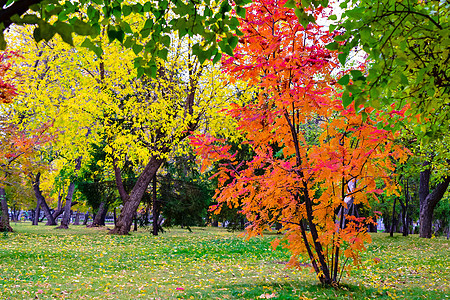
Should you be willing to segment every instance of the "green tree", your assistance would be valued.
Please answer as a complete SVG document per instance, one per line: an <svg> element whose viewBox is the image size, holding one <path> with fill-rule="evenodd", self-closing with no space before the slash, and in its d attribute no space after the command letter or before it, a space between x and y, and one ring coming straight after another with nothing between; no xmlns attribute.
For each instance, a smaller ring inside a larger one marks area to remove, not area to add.
<svg viewBox="0 0 450 300"><path fill-rule="evenodd" d="M207 210L211 203L211 199L213 195L213 191L210 186L211 184L204 175L202 176L197 168L193 155L174 158L165 165L166 174L160 177L160 201L162 205L162 213L165 218L164 225L171 226L177 225L184 226L203 226L206 224Z"/></svg>
<svg viewBox="0 0 450 300"><path fill-rule="evenodd" d="M450 182L448 170L449 150L441 151L448 147L448 134L450 127L450 50L450 4L446 1L398 1L384 0L375 2L367 0L357 1L347 0L340 3L341 8L346 9L337 24L330 27L331 31L337 28L335 42L328 45L329 49L337 49L342 52L338 57L342 65L346 65L355 52L362 51L362 56L367 55L368 67L365 73L355 69L343 77L338 82L346 86L343 95L344 107L353 103L356 109L361 105L375 107L382 113L395 114L407 104L407 118L403 121L393 120L378 126L391 130L399 130L406 127L413 131L418 141L419 147L429 147L428 143L433 143L434 153L423 156L420 184L420 237L431 237L431 222L434 208L444 194ZM446 172L435 173L437 160L444 164L436 169L447 168ZM434 189L430 189L430 179L433 172L437 180ZM337 16L331 16L329 20L336 20Z"/></svg>

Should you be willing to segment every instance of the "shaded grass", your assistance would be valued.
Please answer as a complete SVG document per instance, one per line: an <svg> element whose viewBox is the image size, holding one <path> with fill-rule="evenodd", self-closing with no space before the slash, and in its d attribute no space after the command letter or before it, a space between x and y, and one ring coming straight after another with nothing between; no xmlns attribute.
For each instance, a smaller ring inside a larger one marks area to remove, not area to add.
<svg viewBox="0 0 450 300"><path fill-rule="evenodd" d="M245 240L236 234L218 228L196 229L191 233L178 229L173 229L161 236L154 237L147 231L140 231L129 236L113 236L107 234L107 230L73 226L68 230L59 230L45 226L32 226L28 223L13 224L16 233L0 236L0 299L197 299L257 299L262 296L282 299L446 299L450 291L449 241L442 239L423 240L415 236L406 238L399 236L391 238L384 234L373 234L373 241L363 258L364 267L352 271L351 277L344 277L342 290L335 290L320 286L314 274L307 269L297 270L286 269L284 263L290 256L283 250L272 251L269 243L276 237L272 235Z"/></svg>

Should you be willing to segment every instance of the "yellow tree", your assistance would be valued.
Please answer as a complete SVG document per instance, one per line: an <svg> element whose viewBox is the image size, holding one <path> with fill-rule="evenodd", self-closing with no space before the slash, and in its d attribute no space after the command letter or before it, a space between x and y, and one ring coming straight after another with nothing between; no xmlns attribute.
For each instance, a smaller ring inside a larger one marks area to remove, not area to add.
<svg viewBox="0 0 450 300"><path fill-rule="evenodd" d="M158 61L157 77L153 79L145 76L139 77L135 68L142 60L135 52L124 48L118 43L112 43L103 47L103 54L100 59L88 50L80 46L87 42L80 40L74 40L76 48L72 48L57 40L46 43L33 43L29 35L15 35L17 45L27 45L23 54L22 73L27 75L23 82L23 86L28 86L27 92L20 96L23 101L17 104L18 115L25 116L37 124L45 120L52 120L54 124L53 133L58 136L51 150L58 155L58 160L63 160L70 164L74 175L77 167L73 162L81 157L83 162L89 155L89 144L104 142L108 143L105 149L109 158L104 162L99 162L106 168L114 168L117 186L124 205L114 233L125 234L129 231L132 219L138 207L143 194L162 163L173 153L182 151L181 142L194 130L206 123L223 126L224 122L210 121L218 118L217 112L222 109L229 93L228 87L224 87L221 72L209 61L201 63L192 54L193 39L186 37L173 39L171 51L167 53L167 61ZM139 174L136 185L127 192L124 187L121 169L127 160L133 163L135 173ZM107 38L104 36L95 42L100 43Z"/></svg>

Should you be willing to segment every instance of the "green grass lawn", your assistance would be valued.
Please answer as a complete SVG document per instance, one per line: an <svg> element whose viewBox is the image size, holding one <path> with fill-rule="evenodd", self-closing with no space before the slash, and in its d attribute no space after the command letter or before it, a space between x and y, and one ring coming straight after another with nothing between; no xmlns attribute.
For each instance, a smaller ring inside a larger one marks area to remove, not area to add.
<svg viewBox="0 0 450 300"><path fill-rule="evenodd" d="M363 259L364 266L353 270L350 276L343 278L343 288L339 290L321 287L310 269L296 270L285 269L288 253L281 250L272 251L270 245L273 235L246 240L234 233L219 228L194 228L193 234L181 229L173 229L155 238L147 231L140 231L129 236L108 236L107 230L73 226L68 230L58 230L43 225L33 226L29 223L12 224L16 233L0 234L0 299L265 299L450 299L450 276L449 241L443 238L419 239L416 235L405 238L398 235L391 239L385 234L373 234L373 241Z"/></svg>

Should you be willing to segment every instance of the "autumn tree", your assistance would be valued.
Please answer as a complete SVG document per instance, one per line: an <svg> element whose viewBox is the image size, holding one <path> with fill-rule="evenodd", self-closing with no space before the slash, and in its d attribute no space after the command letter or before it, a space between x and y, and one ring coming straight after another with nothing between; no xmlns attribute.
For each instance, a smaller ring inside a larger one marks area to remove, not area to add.
<svg viewBox="0 0 450 300"><path fill-rule="evenodd" d="M376 127L377 122L386 123L368 108L358 112L352 107L348 108L343 107L338 88L332 75L338 65L337 53L324 48L332 39L332 35L321 26L314 24L301 26L296 15L302 13L298 7L291 9L292 3L284 1L263 0L255 2L247 8L246 18L241 20L241 30L244 34L235 50L235 55L223 61L224 68L236 81L241 80L257 87L252 100L242 105L236 105L227 112L237 120L240 130L255 153L254 157L247 161L238 161L223 140L203 134L190 140L204 160L204 165L216 161L223 161L217 175L220 183L215 199L232 207L242 203L242 210L250 224L247 228L249 235L262 234L263 230L269 229L276 223L280 223L286 245L291 252L290 266L299 267L303 264L301 255L306 255L321 282L328 285L337 285L344 270L348 269L348 261L359 264L359 252L364 250L364 242L370 241L366 226L372 220L351 216L350 204L368 205L368 195L374 197L381 192L375 185L381 180L390 193L396 191L391 179L394 169L393 160L403 158L403 151L393 143L393 133ZM306 129L307 122L314 122L321 128L315 139ZM306 12L309 16L316 18L323 16L324 10L320 7Z"/></svg>
<svg viewBox="0 0 450 300"><path fill-rule="evenodd" d="M155 79L148 77L139 79L131 78L127 87L117 91L115 98L111 98L111 116L107 131L109 144L107 149L112 155L117 184L123 203L122 211L113 233L122 234L128 234L134 216L144 193L160 167L168 158L184 151L182 145L183 141L207 119L215 117L215 113L221 109L221 105L226 99L227 90L223 86L219 70L213 66L211 62L202 63L192 55L191 47L192 43L190 37L182 37L173 47L166 62L160 61ZM146 167L139 170L137 182L129 192L125 191L119 165L125 156L138 164Z"/></svg>
<svg viewBox="0 0 450 300"><path fill-rule="evenodd" d="M16 124L12 121L14 118L14 111L12 108L13 97L17 96L16 80L17 74L11 70L12 64L19 56L16 52L10 51L0 53L0 103L1 107L0 126L1 135L0 138L0 194L1 206L0 231L12 231L9 222L8 206L6 196L5 185L19 185L23 180L23 174L25 174L31 169L33 158L36 154L36 150L43 144L50 140L51 136L47 135L47 129L52 125L49 123L43 123L39 126L30 128L25 124Z"/></svg>

